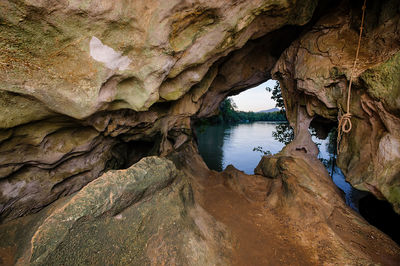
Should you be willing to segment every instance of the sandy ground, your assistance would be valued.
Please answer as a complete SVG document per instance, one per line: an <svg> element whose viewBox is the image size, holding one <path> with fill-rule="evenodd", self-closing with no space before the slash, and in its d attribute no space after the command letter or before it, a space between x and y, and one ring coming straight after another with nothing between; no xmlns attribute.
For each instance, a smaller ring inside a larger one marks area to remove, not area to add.
<svg viewBox="0 0 400 266"><path fill-rule="evenodd" d="M331 247L320 241L314 246L307 246L307 240L303 241L299 236L308 232L297 232L303 228L298 227L281 213L266 206L265 199L268 192L268 185L262 176L241 175L246 188L239 188L246 193L237 190L240 185L234 184L228 174L211 171L209 178L203 180L200 185L200 193L197 193L197 197L202 207L219 221L226 225L231 231L235 241L233 249L233 265L322 265L332 265L324 262L324 257L330 257ZM337 234L344 241L348 241L358 251L360 249L371 258L370 262L380 263L384 265L400 265L400 257L399 248L394 246L392 250L382 253L382 248L379 241L372 241L376 238L381 238L380 234L373 229L366 237L357 235L361 230L365 235L365 229L353 228L346 224L348 220L335 212L332 216L332 224ZM354 261L354 265L365 265L365 261Z"/></svg>

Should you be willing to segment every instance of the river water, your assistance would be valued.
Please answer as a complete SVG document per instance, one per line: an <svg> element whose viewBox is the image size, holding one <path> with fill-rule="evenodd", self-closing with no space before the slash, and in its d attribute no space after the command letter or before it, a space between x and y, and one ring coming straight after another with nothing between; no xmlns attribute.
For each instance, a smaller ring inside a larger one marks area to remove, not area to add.
<svg viewBox="0 0 400 266"><path fill-rule="evenodd" d="M267 122L254 122L252 123L244 123L232 125L220 124L196 129L199 145L199 151L208 167L213 170L221 171L231 164L240 170L248 174L254 174L254 170L264 153L252 150L257 147L261 147L263 151L268 151L273 154L277 153L283 148L290 138L287 124ZM329 138L321 140L313 136L313 140L318 146L320 151L319 158L324 161L328 171L332 177L335 184L345 193L346 203L355 210L358 211L358 200L366 194L354 189L350 184L346 182L344 176L338 167L332 165L334 154L328 152L333 149L329 147Z"/></svg>

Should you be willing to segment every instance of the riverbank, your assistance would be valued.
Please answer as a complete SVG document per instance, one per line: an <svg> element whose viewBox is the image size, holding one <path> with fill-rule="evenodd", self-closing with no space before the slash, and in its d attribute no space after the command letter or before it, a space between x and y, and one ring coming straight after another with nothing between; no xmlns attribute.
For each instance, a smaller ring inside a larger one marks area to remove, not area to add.
<svg viewBox="0 0 400 266"><path fill-rule="evenodd" d="M254 174L254 170L258 164L263 153L254 150L255 147L261 147L260 151L267 151L273 154L280 152L284 145L291 141L289 127L287 123L275 122L255 122L251 123L221 124L208 126L202 131L197 130L197 135L200 153L205 162L210 169L220 172L231 165L249 175ZM396 241L400 239L396 229L387 222L385 224L380 217L391 217L391 221L400 221L400 217L390 208L373 208L382 203L367 192L358 190L352 187L346 180L344 175L340 169L335 163L336 157L335 153L336 147L332 141L336 142L336 139L330 136L323 140L319 139L315 135L311 138L317 145L319 150L318 159L322 161L335 185L343 191L344 197L347 205L357 212L361 213L367 219L375 226L379 228L389 235ZM360 201L369 195L369 205L364 204L360 210ZM334 130L329 134L335 134Z"/></svg>

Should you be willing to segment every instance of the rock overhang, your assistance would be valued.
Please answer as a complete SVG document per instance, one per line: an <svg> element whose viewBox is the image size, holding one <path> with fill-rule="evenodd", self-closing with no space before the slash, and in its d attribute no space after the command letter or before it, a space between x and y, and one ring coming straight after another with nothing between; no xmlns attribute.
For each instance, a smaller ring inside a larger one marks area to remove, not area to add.
<svg viewBox="0 0 400 266"><path fill-rule="evenodd" d="M0 174L0 236L8 241L1 242L0 259L10 258L24 262L81 262L90 257L93 262L133 259L139 264L154 263L228 264L232 251L238 240L228 220L221 224L206 201L217 194L205 193L227 187L234 200L244 198L243 202L261 205L247 220L265 219L262 224L253 224L257 235L271 218L285 220L278 229L294 228L289 238L299 240L291 257L305 251L314 263L362 263L396 261L399 251L392 241L347 208L322 165L314 156L319 152L309 136L308 127L315 117L336 121L339 112L343 110L346 86L353 59L360 7L353 1L278 1L141 1L63 1L29 1L3 1L0 5L10 16L0 18L0 69L5 75L0 76ZM372 0L367 13L367 28L352 98L353 131L342 140L338 162L351 184L389 201L399 211L399 119L397 111L399 35L399 0L381 2ZM223 99L272 77L281 82L288 118L295 130L296 138L278 156L262 158L256 176L247 176L231 167L221 174L209 171L197 153L192 126L194 120L212 115ZM277 256L269 246L262 253ZM22 256L14 254L16 244ZM103 251L94 257L92 250Z"/></svg>
<svg viewBox="0 0 400 266"><path fill-rule="evenodd" d="M2 25L3 75L0 80L3 112L0 125L2 140L0 148L4 161L1 167L4 174L2 181L8 187L34 173L34 188L26 191L39 191L45 186L51 200L76 190L111 166L124 165L126 158L114 154L113 147L120 143L145 139L153 141L152 154L167 154L192 139L190 119L211 116L225 97L260 83L273 76L281 82L289 119L296 128L298 108L304 108L309 117L318 115L334 121L344 105L342 94L348 80L357 32L353 25L358 17L358 8L345 1L340 5L309 0L290 3L286 1L216 2L202 2L195 6L185 3L131 3L125 7L118 3L104 3L97 1L78 5L74 2L65 1L50 8L40 1L21 3L5 2L2 8L11 12ZM378 90L388 82L392 91L396 91L397 84L390 69L396 68L398 12L388 11L395 1L388 1L377 14L381 22L367 28L365 42L361 52L361 80L357 81L354 102L356 125L364 125L363 120L373 124L372 128L356 130L343 142L345 148L338 162L354 186L366 190L377 189L395 205L397 161L388 155L393 143L398 143L395 108L396 102L389 95L379 96ZM54 194L51 188L59 182L72 176L77 184L61 193ZM39 142L31 143L20 138L23 131L29 136L35 126L45 130ZM84 136L94 135L85 142L61 140L56 133L61 130L72 136L78 132ZM364 165L372 161L360 153L371 154L362 148L367 146L381 154L373 163L377 167L368 170ZM79 166L70 171L67 166L80 158L91 161L90 167ZM66 128L52 129L47 127L48 121L68 121ZM10 198L3 194L3 213L10 209ZM47 204L46 195L37 199L34 209ZM357 140L360 133L364 140L376 137L377 141L373 141L366 146ZM67 152L55 147L73 145ZM38 176L47 176L51 168L51 182ZM377 165L383 162L389 166L390 171ZM378 133L372 136L365 135L365 130ZM21 154L18 161L12 159L16 153ZM366 83L368 94L361 93ZM385 175L384 182L376 176ZM17 215L30 211L31 206ZM46 156L44 151L50 151L51 156ZM358 175L367 172L367 178ZM386 42L376 42L380 38Z"/></svg>

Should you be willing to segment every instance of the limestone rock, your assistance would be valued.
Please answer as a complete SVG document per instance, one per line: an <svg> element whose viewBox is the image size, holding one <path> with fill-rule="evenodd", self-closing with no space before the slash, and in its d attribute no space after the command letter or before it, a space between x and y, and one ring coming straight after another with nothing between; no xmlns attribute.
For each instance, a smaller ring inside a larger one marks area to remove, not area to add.
<svg viewBox="0 0 400 266"><path fill-rule="evenodd" d="M295 0L145 1L5 0L0 3L0 237L0 256L3 264L156 264L225 265L235 261L244 264L344 264L396 263L399 259L398 246L347 208L323 167L315 158L318 151L307 129L314 118L335 121L345 111L346 91L356 48L361 8L358 1ZM389 201L399 213L400 131L398 91L400 9L398 0L368 1L366 24L351 102L353 130L341 140L338 164L352 185ZM264 157L257 170L258 176L247 176L229 167L222 175L209 171L194 146L193 121L216 113L222 100L272 77L280 80L289 121L295 130L295 139L277 157ZM167 160L148 155L168 156L174 163Z"/></svg>
<svg viewBox="0 0 400 266"><path fill-rule="evenodd" d="M210 214L217 220L225 225L234 240L233 250L231 254L234 265L322 265L326 264L343 265L369 265L373 264L396 265L400 257L400 248L387 236L372 226L346 205L342 192L336 187L324 166L314 155L306 154L300 150L287 149L272 157L265 156L259 166L265 173L271 170L264 167L276 169L274 176L260 175L248 175L236 169L231 164L223 172L207 171L199 155L190 156L196 149L186 144L180 151L172 156L175 164L180 166L191 179L195 200Z"/></svg>
<svg viewBox="0 0 400 266"><path fill-rule="evenodd" d="M376 264L395 265L400 257L400 249L392 240L371 225L347 207L341 193L335 185L322 163L316 157L305 155L300 151L285 152L272 157L264 157L262 162L258 166L263 172L268 173L267 167L274 166L278 171L267 188L265 207L273 210L279 218L285 220L286 226L291 227L294 231L292 238L299 239L298 243L308 249L313 255L315 265L328 264L355 265L353 264L365 265Z"/></svg>
<svg viewBox="0 0 400 266"><path fill-rule="evenodd" d="M237 93L249 86L258 84L270 76L270 71L283 50L296 36L293 27L306 24L312 17L318 1L267 1L263 0L241 1L226 0L216 1L136 1L112 2L101 0L79 2L70 0L55 1L39 0L3 1L0 5L0 153L0 220L6 220L36 212L58 198L73 193L109 169L127 167L145 155L166 155L192 138L191 117L207 117L218 109L218 105L229 93ZM36 138L36 131L40 135L33 143L30 138ZM57 129L50 127L53 123L58 125Z"/></svg>
<svg viewBox="0 0 400 266"><path fill-rule="evenodd" d="M120 2L109 2L102 0L80 2L68 0L50 2L42 0L38 1L27 0L22 2L4 1L0 7L2 16L0 41L2 56L0 60L3 74L0 79L0 91L16 94L17 105L7 107L7 116L1 116L0 128L13 126L41 118L52 113L60 113L79 119L85 118L100 110L128 108L138 111L146 110L161 98L168 100L175 100L181 97L195 84L202 80L211 65L220 58L232 51L243 46L249 39L264 35L287 24L304 24L310 19L317 4L316 0L294 1L290 4L286 1L201 1L195 3L191 1L153 1L140 3L136 1ZM35 114L22 120L17 108L25 104L28 99L33 100L32 110L36 110Z"/></svg>
<svg viewBox="0 0 400 266"><path fill-rule="evenodd" d="M399 196L400 186L400 158L398 154L400 139L400 127L397 104L399 87L398 76L400 45L398 41L399 37L400 13L398 1L376 2L367 3L365 26L365 33L362 37L361 48L352 91L350 109L353 127L349 134L344 134L339 151L338 164L346 176L346 180L358 189L372 192L377 198L389 200L397 212L400 213L400 200ZM310 118L318 116L334 121L338 121L338 117L346 112L347 88L357 46L361 7L343 2L338 8L333 10L320 19L313 28L296 41L284 52L273 70L274 76L280 80L290 121L293 127L302 122L297 113L304 108Z"/></svg>
<svg viewBox="0 0 400 266"><path fill-rule="evenodd" d="M178 171L170 160L154 157L147 157L126 170L110 171L90 183L77 193L33 215L18 219L0 226L1 247L0 257L3 264L59 265L94 264L142 265L147 264L157 265L161 263L185 265L205 265L226 264L230 249L231 238L223 225L217 222L199 206L194 202L192 189L185 175ZM7 254L8 249L13 251L15 243L19 243L14 251Z"/></svg>

